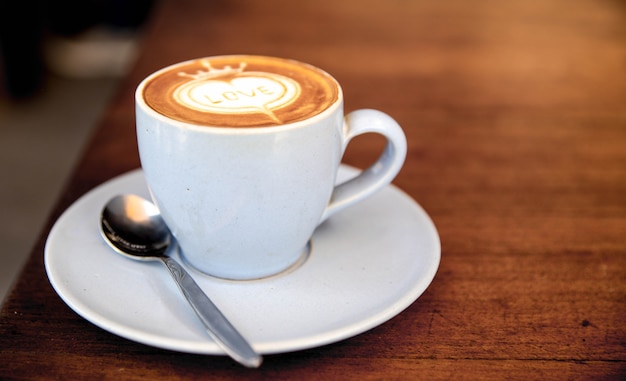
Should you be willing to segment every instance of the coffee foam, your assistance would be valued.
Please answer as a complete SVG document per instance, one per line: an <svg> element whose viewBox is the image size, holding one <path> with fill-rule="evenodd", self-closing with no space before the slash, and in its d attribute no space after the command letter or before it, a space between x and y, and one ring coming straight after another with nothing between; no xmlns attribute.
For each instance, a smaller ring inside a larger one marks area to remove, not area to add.
<svg viewBox="0 0 626 381"><path fill-rule="evenodd" d="M225 127L260 127L287 124L307 119L324 111L338 100L340 91L337 83L330 75L312 66L295 61L268 57L240 55L242 56L221 56L184 62L164 69L145 79L142 94L146 104L159 113L173 119L192 124Z"/></svg>

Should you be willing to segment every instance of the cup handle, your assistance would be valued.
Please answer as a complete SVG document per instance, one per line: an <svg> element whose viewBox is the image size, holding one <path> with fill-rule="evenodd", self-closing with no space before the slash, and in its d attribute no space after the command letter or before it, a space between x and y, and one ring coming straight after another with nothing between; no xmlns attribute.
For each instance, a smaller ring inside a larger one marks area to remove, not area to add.
<svg viewBox="0 0 626 381"><path fill-rule="evenodd" d="M321 222L337 212L370 196L389 184L399 172L405 160L407 151L407 144L405 135L402 129L396 121L388 115L380 111L369 109L363 109L351 112L345 116L343 130L344 151L351 140L356 136L367 133L377 133L383 135L387 140L386 147L375 163L355 177L341 184L335 186L329 203L322 216Z"/></svg>

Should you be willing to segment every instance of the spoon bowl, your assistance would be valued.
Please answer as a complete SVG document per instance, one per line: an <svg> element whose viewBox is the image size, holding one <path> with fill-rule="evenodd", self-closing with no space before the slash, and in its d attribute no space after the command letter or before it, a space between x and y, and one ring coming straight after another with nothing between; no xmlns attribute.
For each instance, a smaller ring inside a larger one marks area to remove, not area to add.
<svg viewBox="0 0 626 381"><path fill-rule="evenodd" d="M161 261L167 268L196 314L205 326L207 332L222 349L232 358L245 366L255 368L260 366L262 358L232 325L196 283L182 266L167 255L169 248L173 246L173 239L170 231L161 216L157 207L149 201L136 195L121 195L113 198L105 206L101 214L101 232L106 242L117 252L128 258L145 261Z"/></svg>
<svg viewBox="0 0 626 381"><path fill-rule="evenodd" d="M132 259L143 260L155 260L164 255L172 241L170 231L160 215L156 206L147 200L135 195L116 196L108 202L102 212L101 225L103 235L117 252Z"/></svg>

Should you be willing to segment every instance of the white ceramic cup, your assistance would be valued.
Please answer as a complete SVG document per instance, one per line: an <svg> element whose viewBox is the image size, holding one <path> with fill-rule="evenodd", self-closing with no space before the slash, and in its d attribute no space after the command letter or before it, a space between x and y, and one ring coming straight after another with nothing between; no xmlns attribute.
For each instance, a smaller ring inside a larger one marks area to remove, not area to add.
<svg viewBox="0 0 626 381"><path fill-rule="evenodd" d="M163 69L146 78L138 87L136 93L136 126L141 163L153 199L180 246L184 260L200 271L216 277L240 280L267 277L284 271L300 261L308 250L308 242L317 226L333 214L368 197L390 183L401 169L406 155L406 139L401 127L389 116L379 111L367 109L352 112L344 117L342 92L338 83L328 74L307 64L270 57L244 56L219 56L183 62ZM382 134L387 140L386 147L375 163L351 180L335 187L336 175L345 149L352 138L365 133ZM309 89L321 84L332 93L321 106ZM308 114L291 110L301 97L304 104L321 108ZM161 79L167 83L167 76L177 79L169 91L154 85ZM232 126L240 116L253 126ZM186 109L192 110L197 117L182 116ZM165 109L158 105L164 99Z"/></svg>

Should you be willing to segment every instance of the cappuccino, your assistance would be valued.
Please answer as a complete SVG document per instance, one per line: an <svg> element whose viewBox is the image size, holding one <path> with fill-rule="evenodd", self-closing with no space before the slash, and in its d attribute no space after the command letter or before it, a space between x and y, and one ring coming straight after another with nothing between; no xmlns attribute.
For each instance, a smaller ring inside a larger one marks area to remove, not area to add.
<svg viewBox="0 0 626 381"><path fill-rule="evenodd" d="M188 61L165 68L148 77L143 85L142 95L147 105L157 112L169 118L183 122L203 126L228 127L263 127L281 125L306 120L325 111L339 99L340 88L337 82L327 73L310 65L291 60L277 58L246 55L212 57Z"/></svg>
<svg viewBox="0 0 626 381"><path fill-rule="evenodd" d="M365 199L391 182L401 168L406 155L406 139L400 126L389 116L379 111L366 109L344 115L342 90L336 80L323 71L306 64L278 58L241 55L212 57L185 62L162 69L140 83L135 93L137 139L141 164L152 198L179 245L184 262L207 274L226 279L256 279L278 274L303 264L314 245L309 242L317 226L332 215ZM380 134L388 140L386 147L373 164L354 178L337 185L336 176L345 149L353 138L368 133Z"/></svg>

